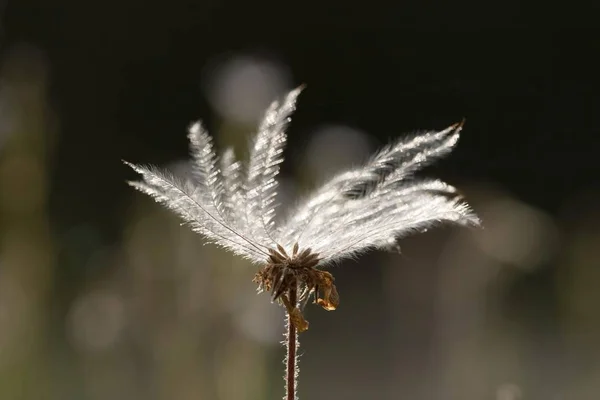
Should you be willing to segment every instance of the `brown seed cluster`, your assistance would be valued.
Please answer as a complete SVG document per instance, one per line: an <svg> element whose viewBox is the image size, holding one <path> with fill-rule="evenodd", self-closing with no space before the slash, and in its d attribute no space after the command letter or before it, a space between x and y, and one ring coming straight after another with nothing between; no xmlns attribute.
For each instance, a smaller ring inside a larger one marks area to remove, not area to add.
<svg viewBox="0 0 600 400"><path fill-rule="evenodd" d="M334 283L334 278L330 273L316 268L320 260L318 254L312 253L310 248L300 251L297 243L293 246L292 254L288 255L284 248L278 244L277 249L269 249L270 255L267 264L258 271L253 281L259 284L259 291L271 291L273 299L281 302L286 307L292 322L299 332L308 330L308 323L304 318L301 310L311 295L314 295L314 303L318 304L328 311L335 310L339 304L339 296ZM296 293L298 300L297 304L291 304L289 299L292 292Z"/></svg>

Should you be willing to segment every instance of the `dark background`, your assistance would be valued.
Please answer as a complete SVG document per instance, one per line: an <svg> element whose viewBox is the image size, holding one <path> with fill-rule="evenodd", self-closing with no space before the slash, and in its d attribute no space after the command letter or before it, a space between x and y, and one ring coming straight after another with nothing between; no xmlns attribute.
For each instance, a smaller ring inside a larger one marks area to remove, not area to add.
<svg viewBox="0 0 600 400"><path fill-rule="evenodd" d="M497 180L520 196L553 211L575 190L594 182L597 163L594 154L599 124L599 31L592 28L598 7L578 10L508 1L500 5L418 3L391 5L385 3L305 2L294 7L275 2L175 1L168 5L160 2L55 2L11 1L5 10L3 44L6 50L19 41L35 44L45 56L50 76L49 96L60 121L61 133L53 176L56 180L56 210L79 220L93 210L114 208L114 194L124 195L126 189L112 178L121 167L115 160L130 158L154 160L180 155L185 138L170 134L165 141L165 132L181 132L194 117L210 121L210 110L200 90L203 70L212 58L238 52L257 53L276 58L291 68L293 84L308 83L296 129L328 119L355 125L384 140L407 130L439 127L466 116L468 130L457 156L447 162L448 169L454 164L465 177ZM79 180L78 191L85 201L69 192L72 180ZM577 21L577 29L555 26L552 21L564 23ZM89 179L84 179L76 165L87 165ZM101 218L108 225L116 219Z"/></svg>
<svg viewBox="0 0 600 400"><path fill-rule="evenodd" d="M482 286L457 306L456 313L442 319L445 277L438 258L458 239L474 272L478 269L462 231L449 229L408 240L402 258L373 254L336 272L348 308L324 317L313 310L315 328L307 336L299 397L314 398L513 399L595 398L600 392L600 318L595 310L600 254L598 156L600 129L600 30L596 29L600 6L533 2L368 2L122 1L20 1L8 1L2 14L2 114L9 121L0 133L0 162L6 161L3 190L19 205L32 190L44 200L18 217L7 207L0 230L9 245L14 234L34 250L44 247L44 267L31 266L31 273L15 272L17 283L38 295L23 333L37 328L34 350L9 357L0 370L1 398L141 398L254 399L279 397L279 349L274 342L258 345L228 325L229 309L220 317L192 314L168 342L186 339L192 351L173 350L167 369L154 352L160 346L135 330L167 329L181 323L167 319L172 299L189 270L174 277L156 267L146 294L151 299L140 326L129 314L148 299L134 290L137 277L122 265L134 221L156 213L158 235L178 243L177 221L123 184L133 176L120 159L164 165L187 155L185 130L191 121L201 117L217 137L222 131L251 133L251 124L230 121L213 108L207 88L220 67L241 56L284 66L287 88L307 83L291 128L284 177L306 181L300 162L317 126L324 123L342 124L367 133L376 146L416 129L440 129L465 117L467 122L457 151L430 171L465 189L477 211L494 210L497 198L521 211L493 216L486 228L496 240L528 232L540 240L542 251L523 238L524 251L546 253L535 262L500 257ZM113 319L111 304L120 304L119 335L105 347L87 347L77 334L76 304L90 292L100 296L79 314L98 312L89 329ZM247 381L232 373L223 385L215 363L227 357L210 352L217 346L239 363L264 366L266 373ZM460 306L479 302L484 311L475 313L483 322L451 339L440 338L440 319L450 326L462 325ZM11 153L20 160L39 159L39 169L29 186L25 170L10 163ZM0 251L0 267L9 272L24 270L6 247ZM41 243L32 239L37 228L20 229L34 213L40 226ZM196 332L188 327L207 317L214 328ZM185 239L216 257L225 256L202 246L200 237ZM0 347L28 347L0 336ZM113 385L122 369L135 378ZM44 397L31 386L39 379L45 382ZM38 178L43 181L43 194L33 190ZM515 215L515 225L497 227ZM238 290L226 289L226 304ZM461 286L445 296L461 297ZM247 291L249 280L235 284ZM173 226L168 236L160 226ZM399 288L387 281L402 279ZM10 319L0 329L11 329Z"/></svg>

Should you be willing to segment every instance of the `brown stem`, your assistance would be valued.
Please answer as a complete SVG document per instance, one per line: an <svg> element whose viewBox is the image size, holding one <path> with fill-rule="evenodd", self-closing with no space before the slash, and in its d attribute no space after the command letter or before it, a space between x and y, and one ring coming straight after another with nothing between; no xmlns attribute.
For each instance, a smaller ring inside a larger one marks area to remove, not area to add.
<svg viewBox="0 0 600 400"><path fill-rule="evenodd" d="M296 353L299 345L296 328L292 322L292 317L288 308L287 319L287 334L286 347L287 351L286 360L286 400L296 400L297 370L297 358ZM297 304L297 290L294 288L289 290L288 297L289 295L289 302L294 308Z"/></svg>

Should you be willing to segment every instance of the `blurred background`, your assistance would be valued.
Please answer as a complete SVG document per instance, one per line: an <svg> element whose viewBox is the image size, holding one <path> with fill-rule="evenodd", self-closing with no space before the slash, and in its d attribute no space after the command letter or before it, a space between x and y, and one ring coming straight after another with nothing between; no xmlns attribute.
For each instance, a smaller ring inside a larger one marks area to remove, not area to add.
<svg viewBox="0 0 600 400"><path fill-rule="evenodd" d="M307 83L291 126L279 200L285 205L340 169L363 161L378 147L416 129L441 129L466 117L466 124L457 151L422 174L441 177L461 189L484 221L484 231L444 227L400 241L401 254L373 252L334 268L342 306L331 314L313 306L306 309L312 328L301 336L300 399L390 399L433 400L599 399L600 395L600 201L598 149L600 130L599 30L595 29L599 6L506 2L303 2L190 0L148 1L15 0L2 3L0 31L0 399L255 400L283 397L283 315L251 282L256 268L204 242L164 209L124 184L135 176L120 159L184 170L187 157L186 129L192 120L203 119L220 147L231 145L242 152L268 102L297 85Z"/></svg>

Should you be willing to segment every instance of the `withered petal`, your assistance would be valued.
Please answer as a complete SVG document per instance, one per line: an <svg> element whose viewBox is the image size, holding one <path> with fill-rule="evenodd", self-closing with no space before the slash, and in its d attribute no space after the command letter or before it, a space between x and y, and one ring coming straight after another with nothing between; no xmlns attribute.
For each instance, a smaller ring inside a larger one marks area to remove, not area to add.
<svg viewBox="0 0 600 400"><path fill-rule="evenodd" d="M301 311L297 308L293 308L289 314L290 320L290 321L299 333L301 333L307 330L308 330L309 325L308 321L305 320Z"/></svg>
<svg viewBox="0 0 600 400"><path fill-rule="evenodd" d="M340 302L339 294L335 285L332 285L331 290L331 291L329 298L330 305L333 306L335 310L338 306L339 306Z"/></svg>
<svg viewBox="0 0 600 400"><path fill-rule="evenodd" d="M323 298L318 298L317 303L323 308L328 311L335 310L339 305L340 299L336 287L333 283L333 276L327 272L322 275L323 278L320 284L323 290Z"/></svg>
<svg viewBox="0 0 600 400"><path fill-rule="evenodd" d="M328 311L332 311L336 310L337 306L332 303L327 301L324 299L319 298L318 300L317 298L317 304L321 306L324 309Z"/></svg>

